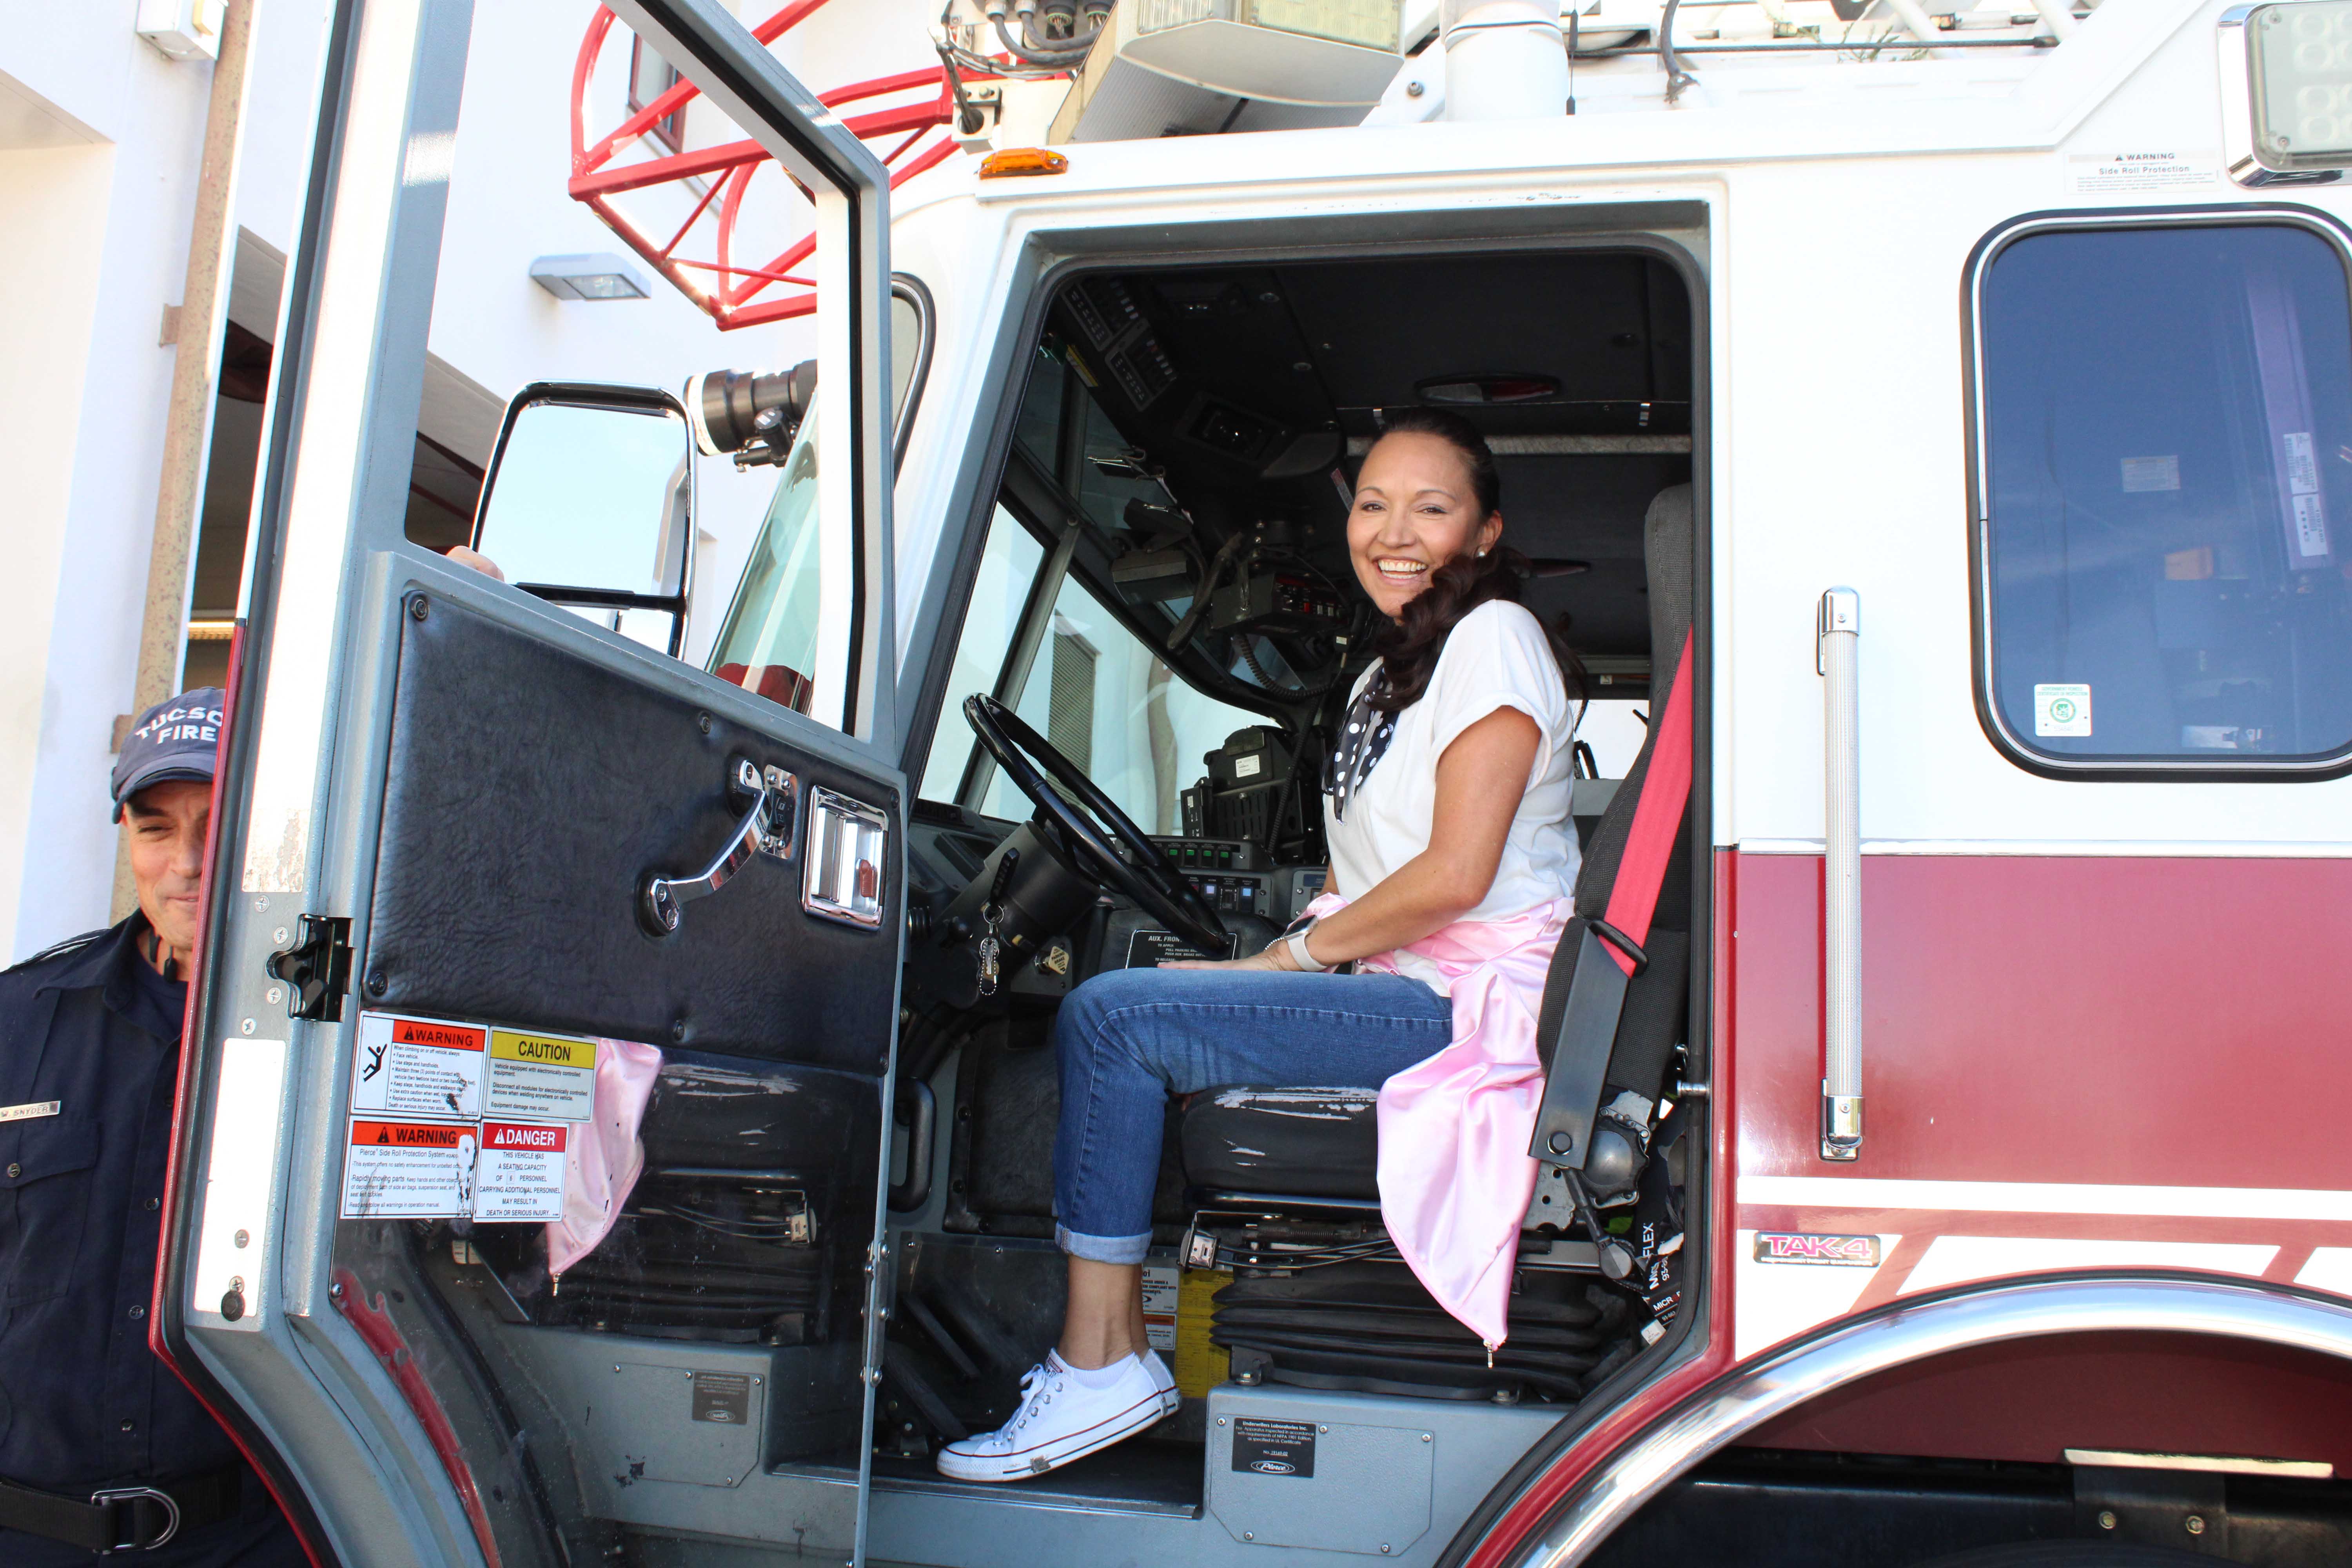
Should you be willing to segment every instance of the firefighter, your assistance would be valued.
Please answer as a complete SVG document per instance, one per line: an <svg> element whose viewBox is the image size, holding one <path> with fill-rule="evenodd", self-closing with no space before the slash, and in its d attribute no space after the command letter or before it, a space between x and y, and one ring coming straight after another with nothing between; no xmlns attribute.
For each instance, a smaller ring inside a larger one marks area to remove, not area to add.
<svg viewBox="0 0 2352 1568"><path fill-rule="evenodd" d="M115 820L126 819L138 908L116 926L66 942L0 974L0 1561L14 1568L89 1563L100 1551L149 1547L137 1560L154 1568L297 1568L306 1555L227 1434L149 1348L149 1320L188 983L198 940L198 897L224 694L211 688L188 691L145 711L125 742L111 779Z"/></svg>

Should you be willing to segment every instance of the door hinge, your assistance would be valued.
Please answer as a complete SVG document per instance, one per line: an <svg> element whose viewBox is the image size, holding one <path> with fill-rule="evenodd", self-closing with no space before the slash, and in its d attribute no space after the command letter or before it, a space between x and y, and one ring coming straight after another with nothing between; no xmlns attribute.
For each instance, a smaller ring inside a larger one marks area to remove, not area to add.
<svg viewBox="0 0 2352 1568"><path fill-rule="evenodd" d="M299 917L299 939L293 945L273 953L265 967L271 975L287 983L289 1017L322 1021L341 1021L343 997L349 988L351 921L347 918L304 914Z"/></svg>

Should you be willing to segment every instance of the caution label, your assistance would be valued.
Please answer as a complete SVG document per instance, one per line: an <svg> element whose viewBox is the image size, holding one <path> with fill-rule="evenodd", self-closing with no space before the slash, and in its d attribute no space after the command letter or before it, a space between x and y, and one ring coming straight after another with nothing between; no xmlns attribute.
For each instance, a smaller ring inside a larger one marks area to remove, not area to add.
<svg viewBox="0 0 2352 1568"><path fill-rule="evenodd" d="M479 1117L488 1031L480 1026L365 1012L361 1016L351 1103L353 1110L465 1119Z"/></svg>
<svg viewBox="0 0 2352 1568"><path fill-rule="evenodd" d="M482 1122L473 1215L481 1221L551 1221L562 1218L565 1152L570 1131L566 1126L521 1124L491 1121Z"/></svg>
<svg viewBox="0 0 2352 1568"><path fill-rule="evenodd" d="M355 1118L351 1122L341 1211L344 1218L448 1217L472 1214L478 1146L476 1124L383 1121Z"/></svg>
<svg viewBox="0 0 2352 1568"><path fill-rule="evenodd" d="M596 1047L594 1040L505 1029L491 1029L484 1116L539 1121L586 1121L593 1119Z"/></svg>

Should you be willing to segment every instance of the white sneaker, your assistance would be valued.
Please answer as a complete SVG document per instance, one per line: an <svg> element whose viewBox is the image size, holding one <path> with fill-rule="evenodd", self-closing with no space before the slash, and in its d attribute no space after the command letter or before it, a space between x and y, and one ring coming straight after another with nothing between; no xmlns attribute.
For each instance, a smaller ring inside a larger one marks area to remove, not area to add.
<svg viewBox="0 0 2352 1568"><path fill-rule="evenodd" d="M1013 1417L999 1430L949 1444L938 1454L938 1469L949 1479L999 1483L1039 1475L1107 1447L1162 1419L1170 1411L1151 1368L1158 1365L1157 1354L1148 1352L1123 1363L1118 1378L1107 1388L1084 1387L1055 1351L1045 1361L1024 1376L1022 1404Z"/></svg>
<svg viewBox="0 0 2352 1568"><path fill-rule="evenodd" d="M1174 1415L1181 1407L1181 1396L1171 1372L1156 1352L1149 1350L1142 1353L1142 1360L1159 1389L1163 1415Z"/></svg>

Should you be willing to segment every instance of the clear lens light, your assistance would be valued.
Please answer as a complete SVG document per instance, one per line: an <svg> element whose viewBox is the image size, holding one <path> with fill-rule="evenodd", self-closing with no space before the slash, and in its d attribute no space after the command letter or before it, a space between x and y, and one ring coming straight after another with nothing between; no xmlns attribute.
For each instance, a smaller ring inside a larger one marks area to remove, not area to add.
<svg viewBox="0 0 2352 1568"><path fill-rule="evenodd" d="M2352 165L2352 0L2300 0L2296 3L2263 7L2254 20L2252 50L2254 130L2261 162L2273 168L2325 168Z"/></svg>

